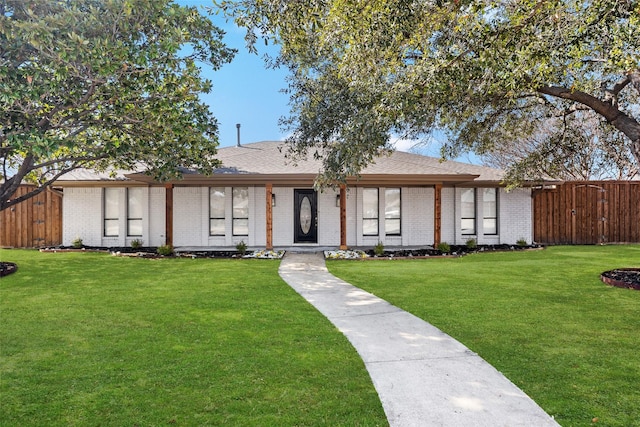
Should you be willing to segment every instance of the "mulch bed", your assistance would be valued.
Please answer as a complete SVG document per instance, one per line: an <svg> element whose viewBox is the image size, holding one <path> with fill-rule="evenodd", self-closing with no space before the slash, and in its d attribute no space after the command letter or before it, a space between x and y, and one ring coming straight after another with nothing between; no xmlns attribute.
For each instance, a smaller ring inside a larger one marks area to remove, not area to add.
<svg viewBox="0 0 640 427"><path fill-rule="evenodd" d="M451 245L449 253L444 253L437 249L429 248L420 249L384 251L384 255L376 256L373 249L364 251L369 257L388 258L408 258L423 257L446 256L459 256L474 253L506 251L514 251L532 249L543 249L542 245L525 245L521 246L517 245L500 244L498 245L479 245L475 248L471 248L465 245Z"/></svg>
<svg viewBox="0 0 640 427"><path fill-rule="evenodd" d="M7 262L0 262L0 277L3 277L16 272L18 268L18 267L15 263Z"/></svg>
<svg viewBox="0 0 640 427"><path fill-rule="evenodd" d="M637 290L640 290L640 268L622 268L603 272L601 275L601 280L605 283L612 286Z"/></svg>
<svg viewBox="0 0 640 427"><path fill-rule="evenodd" d="M59 246L40 249L41 252L106 252L121 256L149 258L158 258L163 257L157 254L158 247L142 247L138 248L126 247L104 247L84 246L81 248L76 248L69 246ZM172 255L176 257L201 258L242 258L242 254L238 251L209 250L205 251L181 252Z"/></svg>

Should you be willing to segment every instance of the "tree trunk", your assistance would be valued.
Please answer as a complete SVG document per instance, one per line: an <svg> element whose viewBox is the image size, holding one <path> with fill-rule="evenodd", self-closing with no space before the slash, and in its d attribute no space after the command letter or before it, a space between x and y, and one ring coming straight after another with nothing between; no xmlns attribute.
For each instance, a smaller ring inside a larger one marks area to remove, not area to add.
<svg viewBox="0 0 640 427"><path fill-rule="evenodd" d="M17 190L20 185L20 181L16 181L8 186L3 183L0 186L0 211L1 211L10 207L16 205L37 195L44 191L48 186L35 187L32 191L28 192L17 198L9 199Z"/></svg>
<svg viewBox="0 0 640 427"><path fill-rule="evenodd" d="M640 123L632 117L619 110L612 103L603 101L598 98L583 92L562 87L552 86L543 86L538 88L538 92L544 94L577 102L583 104L602 116L613 126L627 136L631 141L631 150L635 158L638 165L640 166Z"/></svg>

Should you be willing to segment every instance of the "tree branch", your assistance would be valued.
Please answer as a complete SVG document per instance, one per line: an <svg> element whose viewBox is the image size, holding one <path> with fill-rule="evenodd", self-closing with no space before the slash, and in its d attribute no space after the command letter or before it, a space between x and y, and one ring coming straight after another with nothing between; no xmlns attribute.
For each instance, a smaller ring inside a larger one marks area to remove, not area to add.
<svg viewBox="0 0 640 427"><path fill-rule="evenodd" d="M0 202L1 201L7 200L0 205L0 211L20 203L23 201L35 196L43 191L50 186L61 176L71 171L80 167L82 165L76 164L72 165L74 166L61 170L50 179L33 190L21 196L14 199L8 199L11 195L15 193L20 184L20 183L10 192L8 196L0 198ZM8 190L5 190L4 186L0 186L0 195L2 195Z"/></svg>
<svg viewBox="0 0 640 427"><path fill-rule="evenodd" d="M632 84L638 92L640 95L640 70L636 70L629 72L627 75L627 77Z"/></svg>
<svg viewBox="0 0 640 427"><path fill-rule="evenodd" d="M91 97L95 92L97 85L95 80L93 79L90 87L82 98L75 103L66 105L59 105L53 108L53 110L47 114L37 123L37 127L42 128L50 122L52 117L56 114L64 110L69 109L75 108L88 102Z"/></svg>
<svg viewBox="0 0 640 427"><path fill-rule="evenodd" d="M26 175L32 168L33 161L34 159L32 155L27 155L15 174L10 178L5 177L5 181L0 184L0 202L3 202L0 205L0 211L11 205L4 206L5 203L3 201L7 200L17 189Z"/></svg>
<svg viewBox="0 0 640 427"><path fill-rule="evenodd" d="M620 110L614 104L601 100L594 96L581 91L568 89L568 88L556 86L541 86L536 90L540 93L560 98L577 102L588 107L603 117L616 128L629 137L634 144L640 144L640 123ZM640 152L635 156L640 156Z"/></svg>

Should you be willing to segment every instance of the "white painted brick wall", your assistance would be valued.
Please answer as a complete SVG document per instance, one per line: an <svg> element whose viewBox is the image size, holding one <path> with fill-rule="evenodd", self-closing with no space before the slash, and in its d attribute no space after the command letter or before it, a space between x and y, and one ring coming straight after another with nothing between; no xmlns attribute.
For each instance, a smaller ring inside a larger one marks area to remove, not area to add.
<svg viewBox="0 0 640 427"><path fill-rule="evenodd" d="M203 189L208 192L208 187L174 187L173 192L174 205L173 208L173 242L174 246L199 246L204 245L203 241L202 218L202 193ZM205 230L207 237L209 230Z"/></svg>
<svg viewBox="0 0 640 427"><path fill-rule="evenodd" d="M519 239L524 238L529 243L533 241L532 207L531 188L523 188L521 189L515 189L508 192L504 189L500 189L499 198L499 223L500 243L507 244L515 244Z"/></svg>
<svg viewBox="0 0 640 427"><path fill-rule="evenodd" d="M318 191L318 243L322 246L332 246L339 247L340 243L340 206L336 207L336 196L340 193L330 190L328 190L323 193Z"/></svg>
<svg viewBox="0 0 640 427"><path fill-rule="evenodd" d="M276 206L272 209L273 221L273 242L274 246L289 246L293 244L293 194L293 188L285 187L273 187L273 193L276 197Z"/></svg>
<svg viewBox="0 0 640 427"><path fill-rule="evenodd" d="M253 227L249 237L250 245L260 248L266 248L266 187L255 187L250 190L250 202L253 201L250 205L250 230L252 225Z"/></svg>
<svg viewBox="0 0 640 427"><path fill-rule="evenodd" d="M151 187L149 190L149 213L148 217L149 227L148 235L144 237L145 245L150 246L160 246L166 244L165 233L165 225L166 189L162 187Z"/></svg>
<svg viewBox="0 0 640 427"><path fill-rule="evenodd" d="M273 242L274 246L289 246L294 245L294 188L290 187L274 187L273 192L276 196L276 205L273 209ZM323 193L318 191L317 198L318 232L318 245L329 246L339 246L340 242L340 226L339 207L335 206L337 193L333 191L329 190ZM259 224L265 224L266 218L264 213L257 220ZM261 237L262 245L266 244L266 231ZM265 210L264 203L259 209Z"/></svg>
<svg viewBox="0 0 640 427"><path fill-rule="evenodd" d="M456 221L455 210L455 198L456 192L455 188L449 187L443 187L441 191L441 242L445 242L450 244L454 244L455 239L455 231L457 227L459 230L459 219Z"/></svg>
<svg viewBox="0 0 640 427"><path fill-rule="evenodd" d="M84 244L94 246L102 246L102 188L64 188L63 195L63 245L69 246L77 238L81 238Z"/></svg>
<svg viewBox="0 0 640 427"><path fill-rule="evenodd" d="M433 244L434 234L434 198L435 192L434 188L412 187L408 188L402 188L401 192L402 204L402 244L406 246L424 246Z"/></svg>
<svg viewBox="0 0 640 427"><path fill-rule="evenodd" d="M225 236L209 236L209 187L174 187L174 212L173 237L175 246L201 246L218 247L222 246L231 247L243 240L249 247L264 247L266 243L266 225L265 187L248 187L249 205L249 236L233 236L232 226L233 222L233 187L225 187L225 219L226 231Z"/></svg>
<svg viewBox="0 0 640 427"><path fill-rule="evenodd" d="M357 189L347 187L346 196L347 196L346 209L347 238L347 246L351 247L357 245L357 237L359 233L358 228L357 214L358 210L356 205L357 201Z"/></svg>
<svg viewBox="0 0 640 427"><path fill-rule="evenodd" d="M233 246L241 240L254 247L264 247L266 243L266 228L265 187L249 187L249 207L250 213L249 236L232 236L232 187L225 187L225 205L227 232L225 236L209 236L209 187L174 187L174 246ZM402 245L415 246L432 245L434 237L434 197L435 191L432 187L422 188L402 188L402 233L400 237L384 236L384 188L380 188L380 236L362 236L362 187L352 187L347 190L347 246L372 246L381 241L388 246ZM63 206L63 244L70 245L75 238L80 237L85 244L96 246L127 246L133 238L126 238L126 188L120 188L120 236L113 238L103 238L103 188L73 188L64 189ZM482 191L478 191L478 243L502 243L513 244L520 238L532 241L531 189L519 189L509 192L499 189L499 236L483 236L482 231ZM294 205L294 187L273 187L273 193L276 197L276 205L273 209L273 246L292 246L294 237L293 223ZM144 212L143 239L147 245L158 246L165 243L165 189L161 187L145 188L148 199ZM335 207L337 191L330 190L318 194L318 246L340 246L340 222L339 207ZM470 236L462 236L460 232L460 190L445 186L442 190L442 230L441 241L453 244L463 244Z"/></svg>
<svg viewBox="0 0 640 427"><path fill-rule="evenodd" d="M352 196L348 202L347 220L348 230L348 246L375 246L379 241L388 246L399 246L403 245L424 246L433 244L434 234L434 188L406 187L401 188L401 198L402 202L401 215L401 236L388 236L384 234L385 225L384 221L385 187L379 187L379 236L363 236L362 231L362 207L363 187L351 188Z"/></svg>
<svg viewBox="0 0 640 427"><path fill-rule="evenodd" d="M482 189L477 190L477 234L473 236L467 235L462 235L460 214L461 204L461 188L442 188L442 232L441 241L453 244L465 244L468 239L476 237L478 244L514 244L519 238L525 238L529 243L532 239L532 205L530 189L518 189L507 192L504 188L499 189L498 202L499 207L498 220L498 235L483 235L483 210Z"/></svg>
<svg viewBox="0 0 640 427"><path fill-rule="evenodd" d="M78 188L69 187L64 189L63 206L63 245L70 245L75 238L80 237L85 245L110 247L115 246L127 246L135 239L142 239L145 245L155 246L164 244L165 220L165 195L164 188L155 187L151 188L143 187L143 199L148 201L143 204L143 236L127 237L127 189L123 187L117 188L119 196L119 235L115 237L103 237L103 230L103 188L98 187Z"/></svg>

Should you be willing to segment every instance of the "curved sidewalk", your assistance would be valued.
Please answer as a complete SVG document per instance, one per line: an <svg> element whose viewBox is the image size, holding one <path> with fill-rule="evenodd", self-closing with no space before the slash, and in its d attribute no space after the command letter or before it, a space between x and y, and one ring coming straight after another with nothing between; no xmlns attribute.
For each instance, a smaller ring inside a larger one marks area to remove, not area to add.
<svg viewBox="0 0 640 427"><path fill-rule="evenodd" d="M289 285L327 317L350 341L362 358L380 398L390 426L558 426L558 424L524 393L493 367L463 345L433 326L373 295L351 285L328 273L323 256L319 253L307 254L287 253L280 265L279 274Z"/></svg>

